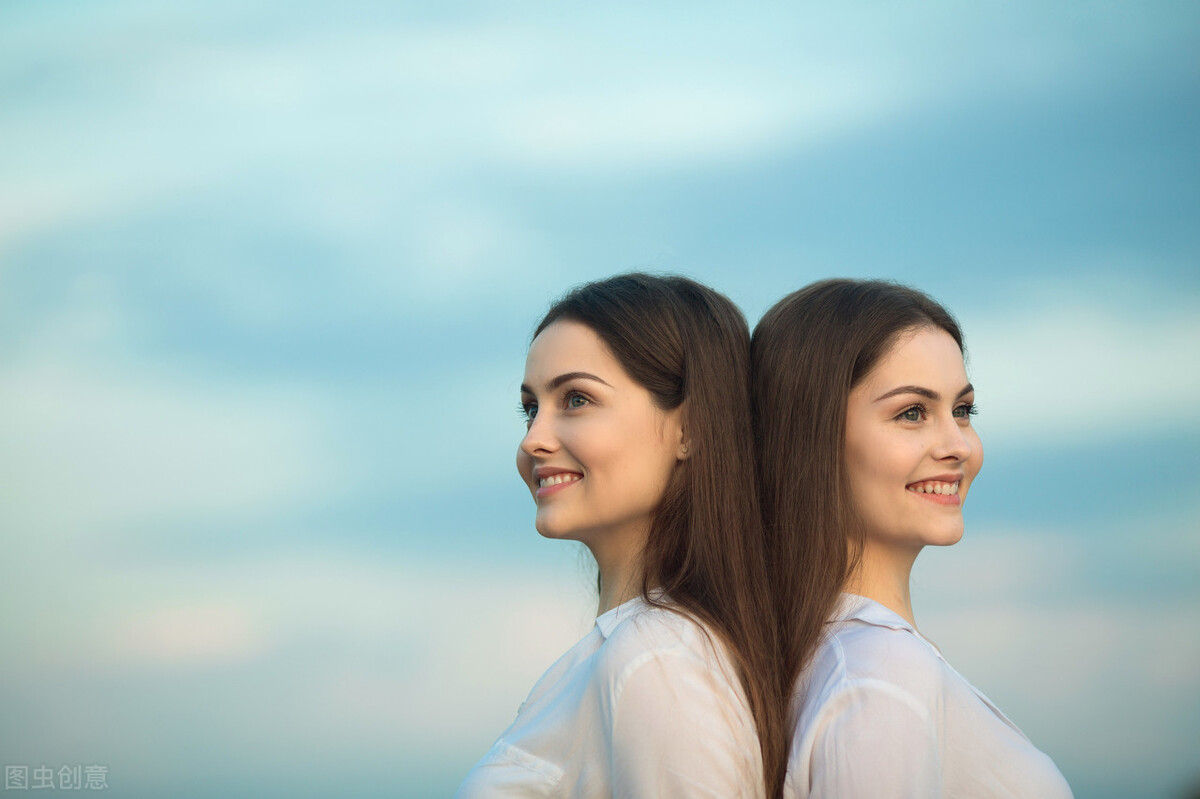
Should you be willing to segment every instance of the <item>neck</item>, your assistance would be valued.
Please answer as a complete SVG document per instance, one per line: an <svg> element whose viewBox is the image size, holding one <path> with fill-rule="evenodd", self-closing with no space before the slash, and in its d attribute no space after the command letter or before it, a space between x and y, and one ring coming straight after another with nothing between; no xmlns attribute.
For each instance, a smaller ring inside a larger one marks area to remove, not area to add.
<svg viewBox="0 0 1200 799"><path fill-rule="evenodd" d="M640 594L642 589L641 547L627 542L624 546L612 547L605 551L597 547L589 547L596 560L599 571L599 597L597 613L598 616Z"/></svg>
<svg viewBox="0 0 1200 799"><path fill-rule="evenodd" d="M921 548L890 547L869 541L864 546L859 566L846 585L844 590L872 599L901 616L916 628L911 599L910 586L911 569Z"/></svg>
<svg viewBox="0 0 1200 799"><path fill-rule="evenodd" d="M601 570L600 587L597 612L598 616L618 606L640 594L640 581L636 580L633 574L625 573L618 575Z"/></svg>

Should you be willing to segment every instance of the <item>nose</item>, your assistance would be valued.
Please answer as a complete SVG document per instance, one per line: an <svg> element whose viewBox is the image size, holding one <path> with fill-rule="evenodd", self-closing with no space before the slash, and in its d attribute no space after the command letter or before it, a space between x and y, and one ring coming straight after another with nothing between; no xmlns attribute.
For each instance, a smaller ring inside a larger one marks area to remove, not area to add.
<svg viewBox="0 0 1200 799"><path fill-rule="evenodd" d="M939 438L933 454L936 459L958 463L968 460L974 451L974 445L966 430L953 417L941 423L939 430Z"/></svg>
<svg viewBox="0 0 1200 799"><path fill-rule="evenodd" d="M542 456L552 453L558 449L558 444L550 414L538 413L531 421L519 447L521 453L530 457Z"/></svg>

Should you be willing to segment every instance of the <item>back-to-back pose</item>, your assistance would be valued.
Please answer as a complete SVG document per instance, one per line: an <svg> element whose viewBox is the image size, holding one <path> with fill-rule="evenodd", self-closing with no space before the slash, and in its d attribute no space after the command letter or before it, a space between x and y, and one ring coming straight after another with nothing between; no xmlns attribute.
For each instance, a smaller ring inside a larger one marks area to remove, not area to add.
<svg viewBox="0 0 1200 799"><path fill-rule="evenodd" d="M591 632L556 662L536 684L511 725L458 789L460 799L507 797L623 797L653 799L776 796L787 756L783 698L777 672L777 645L755 481L749 393L749 332L740 311L723 296L689 279L632 274L581 286L553 305L537 329L527 357L520 401L527 428L517 454L517 469L536 502L536 528L543 536L581 541L595 557L599 573L599 615Z"/></svg>
<svg viewBox="0 0 1200 799"><path fill-rule="evenodd" d="M983 461L981 442L971 423L975 394L965 371L962 333L949 312L924 294L895 284L870 281L831 280L813 284L781 300L759 322L753 338L754 403L764 507L782 616L785 671L797 683L792 702L794 728L784 796L877 799L881 797L1071 797L1070 789L1055 766L998 708L961 676L916 628L908 584L914 560L925 545L954 545L963 535L962 504Z"/></svg>

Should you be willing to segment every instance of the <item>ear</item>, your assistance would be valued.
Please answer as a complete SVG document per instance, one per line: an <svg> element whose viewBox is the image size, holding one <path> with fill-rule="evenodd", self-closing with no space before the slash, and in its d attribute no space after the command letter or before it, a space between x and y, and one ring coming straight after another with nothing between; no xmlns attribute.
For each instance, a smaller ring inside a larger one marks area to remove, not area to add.
<svg viewBox="0 0 1200 799"><path fill-rule="evenodd" d="M689 458L692 452L688 430L685 410L680 407L677 428L678 433L676 445L676 458L681 461Z"/></svg>

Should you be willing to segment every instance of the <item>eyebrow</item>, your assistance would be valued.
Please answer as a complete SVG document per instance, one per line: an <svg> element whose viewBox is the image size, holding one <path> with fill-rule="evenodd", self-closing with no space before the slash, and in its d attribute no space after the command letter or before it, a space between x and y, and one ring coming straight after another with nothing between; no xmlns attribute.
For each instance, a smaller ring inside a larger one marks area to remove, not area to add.
<svg viewBox="0 0 1200 799"><path fill-rule="evenodd" d="M876 398L873 402L878 402L898 395L909 394L914 394L924 397L933 401L937 401L941 399L941 395L937 392L924 387L913 385L908 385L895 388ZM973 385L969 383L959 391L955 399L961 398L965 395L974 391Z"/></svg>
<svg viewBox="0 0 1200 799"><path fill-rule="evenodd" d="M612 386L598 376L585 372L570 372L559 375L551 380L547 383L547 390L552 390L556 389L565 383L577 379L585 379L595 381L611 388ZM525 384L522 384L520 388L521 393L533 395L532 394L536 393Z"/></svg>

